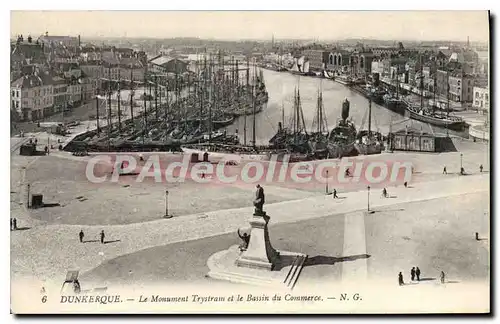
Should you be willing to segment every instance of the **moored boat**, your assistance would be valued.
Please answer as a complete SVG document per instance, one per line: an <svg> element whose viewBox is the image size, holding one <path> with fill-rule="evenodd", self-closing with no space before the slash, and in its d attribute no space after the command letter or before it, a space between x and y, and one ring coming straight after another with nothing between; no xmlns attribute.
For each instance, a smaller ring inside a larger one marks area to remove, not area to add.
<svg viewBox="0 0 500 324"><path fill-rule="evenodd" d="M462 118L455 116L449 116L448 114L436 112L430 112L423 109L418 109L415 107L409 105L405 108L410 118L437 126L450 129L457 130L462 130L466 124Z"/></svg>

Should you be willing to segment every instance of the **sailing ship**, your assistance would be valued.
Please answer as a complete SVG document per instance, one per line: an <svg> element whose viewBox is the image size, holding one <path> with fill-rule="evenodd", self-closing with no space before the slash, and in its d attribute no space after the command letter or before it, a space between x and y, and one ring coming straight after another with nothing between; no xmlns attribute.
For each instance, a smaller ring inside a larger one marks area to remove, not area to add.
<svg viewBox="0 0 500 324"><path fill-rule="evenodd" d="M406 105L403 99L399 98L396 94L396 96L392 93L388 93L383 96L384 106L388 108L390 110L399 114L404 114L405 112L405 107Z"/></svg>
<svg viewBox="0 0 500 324"><path fill-rule="evenodd" d="M418 108L413 104L409 102L407 103L406 110L410 118L434 125L446 128L460 131L464 128L466 124L462 118L455 116L449 116L449 95L448 98L448 108L445 115L442 111L438 112L434 109L429 110L424 108L423 102L425 97L421 95L420 98L420 107ZM423 75L422 68L423 64L421 62L420 79L420 89L423 89ZM420 59L422 60L422 56Z"/></svg>
<svg viewBox="0 0 500 324"><path fill-rule="evenodd" d="M309 136L306 129L300 96L300 89L294 89L294 98L293 113L291 123L291 127L287 128L283 128L284 120L284 112L283 115L283 121L278 126L278 132L269 140L269 144L276 149L287 149L291 153L301 153L305 154L309 152Z"/></svg>
<svg viewBox="0 0 500 324"><path fill-rule="evenodd" d="M441 112L430 112L422 108L419 109L411 104L407 106L406 110L408 113L410 118L427 123L445 128L461 131L465 127L465 123L463 119L459 117L455 116L450 116L448 111L446 114Z"/></svg>
<svg viewBox="0 0 500 324"><path fill-rule="evenodd" d="M383 147L383 135L379 132L372 132L371 126L372 124L372 101L370 98L369 102L368 113L368 131L362 131L363 125L361 125L360 130L357 136L355 147L358 153L362 155L380 154L384 148Z"/></svg>
<svg viewBox="0 0 500 324"><path fill-rule="evenodd" d="M208 138L203 138L209 141L196 144L187 144L181 146L181 150L187 154L206 154L215 159L224 159L239 162L246 160L269 160L273 151L267 147L258 147L256 144L256 114L257 98L255 95L259 89L262 90L263 77L262 70L258 76L254 65L254 75L253 86L251 87L252 95L253 121L253 136L252 145L246 145L246 113L244 114L245 120L245 142L242 146L237 140L230 143L224 141L217 143L213 143L211 136L212 132L210 132ZM216 103L216 102L210 94L211 98L209 108ZM210 121L212 112L209 110ZM212 91L209 92L211 95Z"/></svg>
<svg viewBox="0 0 500 324"><path fill-rule="evenodd" d="M309 139L311 150L314 157L319 159L328 157L328 135L329 135L326 115L324 109L322 92L321 88L318 92L317 101L317 106L316 113L313 120L312 129L315 129L315 132L311 133Z"/></svg>
<svg viewBox="0 0 500 324"><path fill-rule="evenodd" d="M327 146L328 148L328 158L341 158L347 156L352 156L358 154L354 146L356 139L357 133L356 128L351 120L348 120L350 107L350 103L346 98L342 104L342 108L341 119L338 123L336 127L330 132Z"/></svg>

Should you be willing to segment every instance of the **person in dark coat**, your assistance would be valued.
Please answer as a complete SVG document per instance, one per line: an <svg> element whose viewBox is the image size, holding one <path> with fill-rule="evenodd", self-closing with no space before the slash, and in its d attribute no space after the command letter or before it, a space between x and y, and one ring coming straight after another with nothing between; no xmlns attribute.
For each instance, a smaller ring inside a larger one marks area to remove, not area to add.
<svg viewBox="0 0 500 324"><path fill-rule="evenodd" d="M83 243L84 235L84 233L82 229L79 234L79 239L81 243Z"/></svg>
<svg viewBox="0 0 500 324"><path fill-rule="evenodd" d="M15 218L13 218L13 230L17 230L17 219Z"/></svg>
<svg viewBox="0 0 500 324"><path fill-rule="evenodd" d="M420 276L421 272L419 268L420 267L416 267L416 271L415 272L417 279L417 281L420 281Z"/></svg>
<svg viewBox="0 0 500 324"><path fill-rule="evenodd" d="M447 170L445 165L443 169L443 174L447 174Z"/></svg>
<svg viewBox="0 0 500 324"><path fill-rule="evenodd" d="M483 172L483 168L482 163L479 168L481 173Z"/></svg>
<svg viewBox="0 0 500 324"><path fill-rule="evenodd" d="M383 188L382 194L384 198L387 198L387 192L386 188Z"/></svg>
<svg viewBox="0 0 500 324"><path fill-rule="evenodd" d="M336 189L334 189L333 194L333 198L338 198Z"/></svg>
<svg viewBox="0 0 500 324"><path fill-rule="evenodd" d="M407 182L404 182L404 187L407 188L408 184Z"/></svg>
<svg viewBox="0 0 500 324"><path fill-rule="evenodd" d="M255 213L258 214L264 213L263 212L263 206L265 202L265 197L264 190L258 183L256 187L257 189L256 194L256 198L254 202L255 209Z"/></svg>
<svg viewBox="0 0 500 324"><path fill-rule="evenodd" d="M105 234L103 229L100 234L100 240L102 244L104 244Z"/></svg>
<svg viewBox="0 0 500 324"><path fill-rule="evenodd" d="M444 271L441 271L440 277L441 283L442 284L446 283L445 282L445 275Z"/></svg>
<svg viewBox="0 0 500 324"><path fill-rule="evenodd" d="M404 285L403 276L401 272L400 272L398 276L398 280L399 286L400 286Z"/></svg>
<svg viewBox="0 0 500 324"><path fill-rule="evenodd" d="M411 281L414 281L415 279L415 267L412 268L410 274L411 272Z"/></svg>

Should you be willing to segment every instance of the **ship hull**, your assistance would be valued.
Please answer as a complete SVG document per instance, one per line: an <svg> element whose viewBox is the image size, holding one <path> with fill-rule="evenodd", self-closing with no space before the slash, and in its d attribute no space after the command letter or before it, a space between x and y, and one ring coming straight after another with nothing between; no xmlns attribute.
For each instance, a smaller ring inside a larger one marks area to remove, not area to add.
<svg viewBox="0 0 500 324"><path fill-rule="evenodd" d="M357 155L354 143L350 144L341 144L331 143L327 145L328 153L328 158L339 158Z"/></svg>
<svg viewBox="0 0 500 324"><path fill-rule="evenodd" d="M270 161L270 153L234 153L213 151L193 148L182 146L181 147L182 152L189 155L196 154L200 155L201 154L208 153L208 157L219 160L224 160L240 162L241 161Z"/></svg>
<svg viewBox="0 0 500 324"><path fill-rule="evenodd" d="M410 118L437 126L445 128L447 128L455 130L461 130L465 127L465 123L463 120L459 120L443 119L430 116L426 115L422 115L416 112L409 109L405 110L408 112Z"/></svg>
<svg viewBox="0 0 500 324"><path fill-rule="evenodd" d="M354 145L357 151L360 155L370 155L379 154L382 152L383 148L381 145L373 144L356 144Z"/></svg>

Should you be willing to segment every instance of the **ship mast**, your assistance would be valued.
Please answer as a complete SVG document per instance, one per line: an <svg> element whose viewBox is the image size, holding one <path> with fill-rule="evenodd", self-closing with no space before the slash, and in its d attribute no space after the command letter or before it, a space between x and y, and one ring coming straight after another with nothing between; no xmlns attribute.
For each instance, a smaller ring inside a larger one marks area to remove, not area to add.
<svg viewBox="0 0 500 324"><path fill-rule="evenodd" d="M131 64L130 75L130 107L131 121L133 125L133 102L134 92L134 88L133 71L132 66Z"/></svg>
<svg viewBox="0 0 500 324"><path fill-rule="evenodd" d="M100 135L100 131L99 118L99 98L100 100L98 93L96 96L96 115L97 113L96 119L96 123L98 137Z"/></svg>
<svg viewBox="0 0 500 324"><path fill-rule="evenodd" d="M157 76L155 73L154 77L155 89L154 87L155 104L155 117L157 121L158 119L158 85Z"/></svg>
<svg viewBox="0 0 500 324"><path fill-rule="evenodd" d="M144 119L144 124L142 140L142 144L144 145L145 139L145 137L147 133L147 110L146 93L147 77L145 71L144 76L144 81L143 100L144 109L143 113Z"/></svg>
<svg viewBox="0 0 500 324"><path fill-rule="evenodd" d="M212 108L213 100L214 96L213 95L215 81L214 83L214 76L212 72L213 65L212 58L210 55L210 68L209 66L210 72L210 83L209 94L209 98L208 111L209 109L208 116L208 128L209 136L208 141L209 145L211 143L212 129L212 121L211 117L212 113Z"/></svg>
<svg viewBox="0 0 500 324"><path fill-rule="evenodd" d="M372 110L371 112L372 104L372 100L370 95L369 99L369 103L368 118L368 138L371 138L371 116Z"/></svg>
<svg viewBox="0 0 500 324"><path fill-rule="evenodd" d="M108 109L107 120L108 118L107 124L108 136L108 150L110 150L110 146L111 130L112 132L111 125L111 121L112 117L111 112L111 96L112 92L111 85L111 67L109 64L108 69Z"/></svg>
<svg viewBox="0 0 500 324"><path fill-rule="evenodd" d="M423 57L421 54L420 59L420 107L421 111L423 109L424 95L423 77Z"/></svg>
<svg viewBox="0 0 500 324"><path fill-rule="evenodd" d="M118 118L118 126L119 134L121 135L122 128L121 127L121 98L120 94L121 84L120 67L118 70L118 74L117 93L117 100Z"/></svg>
<svg viewBox="0 0 500 324"><path fill-rule="evenodd" d="M244 110L245 108L244 115L244 144L246 147L247 143L247 105L245 101ZM249 77L249 68L250 70L249 63L249 59L247 56L246 80L246 90L247 96L250 92Z"/></svg>
<svg viewBox="0 0 500 324"><path fill-rule="evenodd" d="M448 120L450 108L450 98L449 91L450 93L449 76L449 72L447 72L447 106L447 117L446 117ZM446 131L447 138L449 136L448 125L449 124L445 123Z"/></svg>
<svg viewBox="0 0 500 324"><path fill-rule="evenodd" d="M281 108L282 112L282 126L284 127L285 114L284 111L284 105L282 101L282 110Z"/></svg>
<svg viewBox="0 0 500 324"><path fill-rule="evenodd" d="M254 73L253 80L252 95L253 115L253 122L252 129L253 127L252 138L252 144L254 148L256 145L256 102L255 98L256 94L256 67L254 63Z"/></svg>

